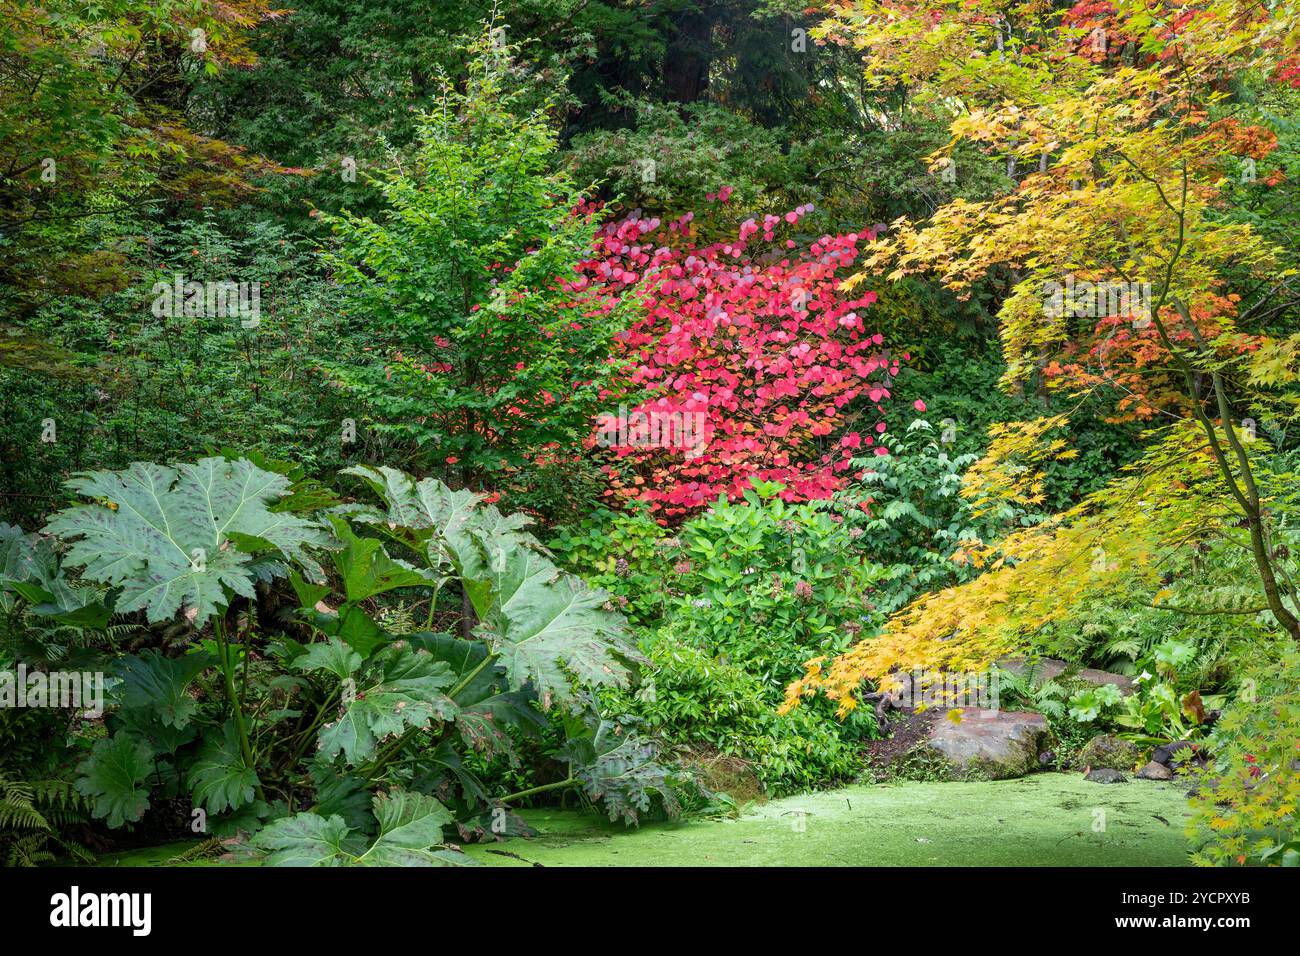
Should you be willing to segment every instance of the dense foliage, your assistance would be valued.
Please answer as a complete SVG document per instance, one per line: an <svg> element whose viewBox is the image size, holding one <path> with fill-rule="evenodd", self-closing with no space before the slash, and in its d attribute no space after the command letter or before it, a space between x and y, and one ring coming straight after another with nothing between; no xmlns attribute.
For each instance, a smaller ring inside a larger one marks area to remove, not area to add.
<svg viewBox="0 0 1300 956"><path fill-rule="evenodd" d="M1126 773L1173 746L1174 785L1191 787L1189 860L1208 865L1299 865L1297 643L1299 635L1300 242L1293 227L1300 159L1300 15L1293 5L1217 0L941 0L922 6L896 0L472 0L342 3L0 1L0 860L34 866L185 840L187 853L279 865L464 865L464 844L529 834L530 810L559 802L627 825L880 777L934 715L894 703L913 676L1000 675L1005 708L1042 713L1052 734L1041 762L1072 773L1115 740Z"/></svg>

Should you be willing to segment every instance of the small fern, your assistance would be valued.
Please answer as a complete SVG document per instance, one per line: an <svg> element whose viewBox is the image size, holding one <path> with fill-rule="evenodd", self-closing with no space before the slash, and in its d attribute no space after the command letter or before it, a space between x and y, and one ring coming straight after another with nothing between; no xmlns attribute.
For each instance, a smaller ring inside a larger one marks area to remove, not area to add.
<svg viewBox="0 0 1300 956"><path fill-rule="evenodd" d="M11 830L51 830L50 824L37 808L35 804L35 789L31 784L21 781L11 781L0 777L0 831Z"/></svg>
<svg viewBox="0 0 1300 956"><path fill-rule="evenodd" d="M65 838L61 829L87 821L85 800L67 780L20 781L0 776L0 851L7 867L31 867L54 862L56 858L50 844L86 863L92 856L80 845Z"/></svg>
<svg viewBox="0 0 1300 956"><path fill-rule="evenodd" d="M178 865L184 863L216 858L228 852L227 848L220 839L214 838L201 841L170 858L166 861L166 865Z"/></svg>
<svg viewBox="0 0 1300 956"><path fill-rule="evenodd" d="M1043 680L1040 684L1037 679L1038 663L1032 662L1020 672L998 670L999 695L1002 705L1024 706L1050 717L1061 717L1066 711L1067 688L1054 679Z"/></svg>
<svg viewBox="0 0 1300 956"><path fill-rule="evenodd" d="M50 833L33 833L16 839L11 843L5 856L5 865L11 868L34 867L55 862L55 856L48 848Z"/></svg>

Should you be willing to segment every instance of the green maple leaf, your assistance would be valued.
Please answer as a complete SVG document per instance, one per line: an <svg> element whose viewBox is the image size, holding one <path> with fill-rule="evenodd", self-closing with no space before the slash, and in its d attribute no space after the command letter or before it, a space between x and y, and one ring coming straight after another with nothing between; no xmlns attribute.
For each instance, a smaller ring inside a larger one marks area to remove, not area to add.
<svg viewBox="0 0 1300 956"><path fill-rule="evenodd" d="M277 556L296 562L317 579L323 573L307 549L331 542L322 526L286 512L272 512L268 507L290 492L288 478L261 469L246 459L234 461L214 457L173 467L152 463L135 463L125 470L82 473L67 484L79 493L108 504L79 505L59 512L50 521L45 531L73 540L66 562L83 567L83 577L120 587L117 612L144 610L151 624L171 619L181 609L190 619L206 619L228 604L227 590L253 599L255 582L283 569L274 561Z"/></svg>

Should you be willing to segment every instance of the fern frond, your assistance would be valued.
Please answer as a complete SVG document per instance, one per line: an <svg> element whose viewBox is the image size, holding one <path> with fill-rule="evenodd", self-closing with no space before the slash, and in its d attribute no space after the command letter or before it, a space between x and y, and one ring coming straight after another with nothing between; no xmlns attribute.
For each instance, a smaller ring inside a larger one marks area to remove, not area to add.
<svg viewBox="0 0 1300 956"><path fill-rule="evenodd" d="M167 860L167 865L172 865L217 857L226 853L227 849L220 839L214 838L202 841Z"/></svg>
<svg viewBox="0 0 1300 956"><path fill-rule="evenodd" d="M1063 701L1052 699L1044 699L1037 702L1038 710L1042 713L1047 716L1058 718L1063 716L1066 711L1066 707Z"/></svg>
<svg viewBox="0 0 1300 956"><path fill-rule="evenodd" d="M1066 692L1064 686L1054 679L1047 679L1036 690L1034 695L1037 702L1041 702L1066 698Z"/></svg>
<svg viewBox="0 0 1300 956"><path fill-rule="evenodd" d="M0 778L0 830L36 830L49 831L52 827L34 803L34 792L31 786L25 782L11 781Z"/></svg>
<svg viewBox="0 0 1300 956"><path fill-rule="evenodd" d="M1122 638L1110 642L1105 645L1104 652L1107 657L1126 657L1134 661L1142 654L1143 648L1139 641L1129 638Z"/></svg>
<svg viewBox="0 0 1300 956"><path fill-rule="evenodd" d="M6 856L6 865L12 868L25 867L33 867L54 862L56 857L46 849L46 834L32 834L14 841L11 845Z"/></svg>
<svg viewBox="0 0 1300 956"><path fill-rule="evenodd" d="M84 797L76 791L70 781L56 779L13 781L0 775L0 851L7 867L29 867L54 863L56 858L50 847L51 843L83 863L93 862L93 855L78 843L63 838L57 830L63 826L87 822L88 808Z"/></svg>

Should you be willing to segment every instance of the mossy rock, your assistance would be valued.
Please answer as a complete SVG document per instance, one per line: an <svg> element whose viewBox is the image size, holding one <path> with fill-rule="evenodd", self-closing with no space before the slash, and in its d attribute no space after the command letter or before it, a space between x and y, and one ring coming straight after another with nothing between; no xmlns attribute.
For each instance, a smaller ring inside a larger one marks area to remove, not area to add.
<svg viewBox="0 0 1300 956"><path fill-rule="evenodd" d="M1137 747L1131 742L1112 735L1100 735L1095 737L1081 750L1077 760L1078 765L1099 769L1108 769L1122 771L1132 771L1139 762L1140 754Z"/></svg>
<svg viewBox="0 0 1300 956"><path fill-rule="evenodd" d="M955 712L957 719L936 721L931 727L928 746L946 759L951 768L951 778L957 780L1000 780L1023 776L1039 768L1038 755L1042 752L1049 733L1045 717L1035 713L966 708Z"/></svg>

